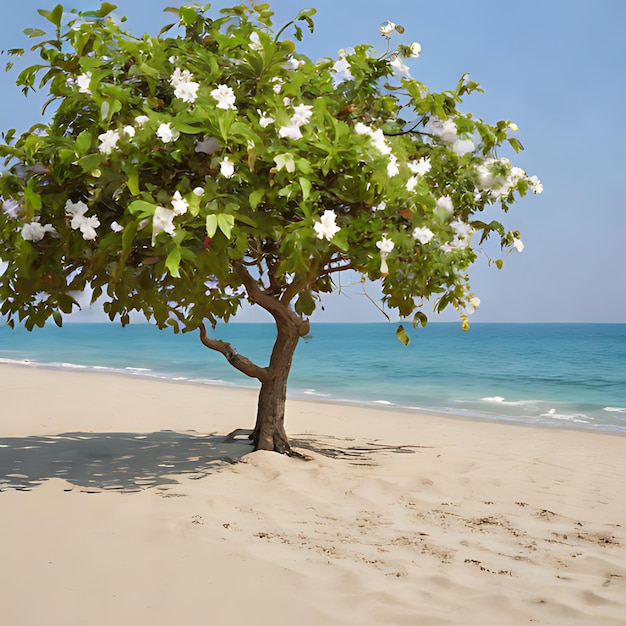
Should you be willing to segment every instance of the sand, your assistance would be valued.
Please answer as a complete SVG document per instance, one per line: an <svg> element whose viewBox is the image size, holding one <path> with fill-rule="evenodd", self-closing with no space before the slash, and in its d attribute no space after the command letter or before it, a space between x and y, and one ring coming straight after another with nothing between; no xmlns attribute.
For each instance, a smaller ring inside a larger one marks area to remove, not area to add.
<svg viewBox="0 0 626 626"><path fill-rule="evenodd" d="M469 421L443 416L407 414L387 410L289 400L286 426L306 460L251 450L246 441L223 442L229 431L252 426L256 395L253 390L178 383L100 373L1 365L0 472L0 609L4 626L62 625L66 626L251 624L346 625L504 625L533 624L583 625L626 624L626 437L616 435Z"/></svg>

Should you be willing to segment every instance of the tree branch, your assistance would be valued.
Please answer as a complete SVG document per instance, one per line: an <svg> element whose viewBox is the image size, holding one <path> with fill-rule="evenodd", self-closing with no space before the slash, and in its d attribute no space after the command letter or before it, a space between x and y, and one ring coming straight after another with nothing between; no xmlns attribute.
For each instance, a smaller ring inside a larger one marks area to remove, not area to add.
<svg viewBox="0 0 626 626"><path fill-rule="evenodd" d="M205 325L201 323L200 328L200 340L205 346L222 354L233 367L250 377L255 378L262 382L269 380L270 374L268 369L257 365L246 357L239 354L230 343L218 339L208 338Z"/></svg>

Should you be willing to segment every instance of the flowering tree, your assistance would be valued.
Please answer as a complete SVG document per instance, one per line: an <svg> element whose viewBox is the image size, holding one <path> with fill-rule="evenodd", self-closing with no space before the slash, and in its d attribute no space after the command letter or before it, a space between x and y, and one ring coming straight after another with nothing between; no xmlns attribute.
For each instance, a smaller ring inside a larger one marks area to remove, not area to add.
<svg viewBox="0 0 626 626"><path fill-rule="evenodd" d="M199 332L202 344L223 354L234 367L261 383L254 439L256 449L290 450L283 424L287 379L295 348L322 293L332 291L338 274L351 270L382 284L384 306L425 325L424 300L435 301L436 311L455 306L463 320L480 303L470 290L467 271L483 241L494 233L505 252L523 247L517 231L507 231L499 221L479 217L492 204L505 210L530 189L541 192L540 182L495 153L505 143L517 152L521 147L508 120L491 125L459 110L462 97L480 88L465 75L453 90L435 94L409 75L406 59L419 57L419 43L391 48L391 38L404 29L389 22L379 28L388 51L381 56L365 44L316 62L299 53L287 34L301 40L303 25L313 31L312 9L301 11L294 20L274 35L269 5L237 6L209 16L209 6L169 9L177 18L156 37L137 37L125 32L111 15L116 6L104 2L98 11L65 13L62 5L40 13L53 27L53 33L34 46L42 61L20 72L17 82L26 93L36 88L48 91L52 121L39 123L17 138L13 130L3 134L6 169L0 179L1 313L12 327L16 318L30 330L52 317L57 324L78 305L75 295L90 286L94 301L104 296L107 315L127 325L131 311L139 311L160 328ZM265 309L276 321L277 337L267 366L257 365L205 330L234 316L244 299ZM44 30L27 29L30 38L45 37Z"/></svg>

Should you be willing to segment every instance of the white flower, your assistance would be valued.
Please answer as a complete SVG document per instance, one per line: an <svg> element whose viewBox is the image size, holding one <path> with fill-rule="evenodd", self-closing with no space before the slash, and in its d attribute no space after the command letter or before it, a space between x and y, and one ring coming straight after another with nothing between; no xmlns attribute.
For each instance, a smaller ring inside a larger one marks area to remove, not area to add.
<svg viewBox="0 0 626 626"><path fill-rule="evenodd" d="M116 221L113 221L111 224L111 230L114 232L120 232L125 228Z"/></svg>
<svg viewBox="0 0 626 626"><path fill-rule="evenodd" d="M178 190L174 194L172 198L171 202L175 215L181 215L186 213L189 206L189 202L183 198Z"/></svg>
<svg viewBox="0 0 626 626"><path fill-rule="evenodd" d="M533 188L533 193L538 194L542 193L544 188L542 184L537 176L534 175L529 178L529 182L530 182Z"/></svg>
<svg viewBox="0 0 626 626"><path fill-rule="evenodd" d="M518 252L522 253L525 247L524 244L521 240L522 239L514 238L513 242L513 246Z"/></svg>
<svg viewBox="0 0 626 626"><path fill-rule="evenodd" d="M95 240L97 235L95 228L100 227L100 222L97 216L85 217L81 215L81 221L79 227L82 234L84 240Z"/></svg>
<svg viewBox="0 0 626 626"><path fill-rule="evenodd" d="M182 82L176 86L174 91L174 95L181 100L186 103L193 103L197 98L197 93L200 85L196 82L189 81L187 82Z"/></svg>
<svg viewBox="0 0 626 626"><path fill-rule="evenodd" d="M174 131L170 123L161 123L156 132L156 134L163 143L168 143L174 140Z"/></svg>
<svg viewBox="0 0 626 626"><path fill-rule="evenodd" d="M8 198L2 201L2 209L10 218L16 219L21 212L22 206L18 201L12 198Z"/></svg>
<svg viewBox="0 0 626 626"><path fill-rule="evenodd" d="M464 140L460 139L456 139L453 144L453 150L458 156L462 156L475 150L475 145L471 140L467 139Z"/></svg>
<svg viewBox="0 0 626 626"><path fill-rule="evenodd" d="M457 238L462 239L468 239L472 229L470 225L460 220L456 220L449 225L455 232Z"/></svg>
<svg viewBox="0 0 626 626"><path fill-rule="evenodd" d="M393 241L383 236L383 238L375 244L380 250L381 263L380 270L381 275L385 276L389 274L389 271L386 259L389 253L394 249L395 245Z"/></svg>
<svg viewBox="0 0 626 626"><path fill-rule="evenodd" d="M286 107L291 105L291 98L290 98L286 96L284 97L283 98L283 105L286 106Z"/></svg>
<svg viewBox="0 0 626 626"><path fill-rule="evenodd" d="M513 122L511 122L508 124L508 128L514 132L519 130L519 128L517 124Z"/></svg>
<svg viewBox="0 0 626 626"><path fill-rule="evenodd" d="M182 70L178 67L176 67L169 81L172 86L176 87L184 83L190 82L193 76L188 70Z"/></svg>
<svg viewBox="0 0 626 626"><path fill-rule="evenodd" d="M395 30L396 26L393 22L387 20L387 22L380 25L379 29L381 33L383 36L387 37Z"/></svg>
<svg viewBox="0 0 626 626"><path fill-rule="evenodd" d="M42 225L38 222L34 221L23 225L21 232L22 238L27 241L41 241L47 232L56 233L56 232L53 226L49 224Z"/></svg>
<svg viewBox="0 0 626 626"><path fill-rule="evenodd" d="M302 133L301 133L299 125L294 124L290 124L279 129L279 136L283 138L288 138L296 140L302 138Z"/></svg>
<svg viewBox="0 0 626 626"><path fill-rule="evenodd" d="M134 127L129 125L122 127L122 130L128 137L133 138L135 135L136 131Z"/></svg>
<svg viewBox="0 0 626 626"><path fill-rule="evenodd" d="M292 173L295 171L295 163L293 155L286 153L277 155L273 159L276 164L276 170L279 171L284 168L287 172Z"/></svg>
<svg viewBox="0 0 626 626"><path fill-rule="evenodd" d="M84 93L91 94L90 85L92 74L89 70L76 78L76 83L78 87L79 92Z"/></svg>
<svg viewBox="0 0 626 626"><path fill-rule="evenodd" d="M273 118L269 117L266 112L262 112L261 110L257 109L257 112L260 116L259 123L262 128L265 128L276 121Z"/></svg>
<svg viewBox="0 0 626 626"><path fill-rule="evenodd" d="M172 210L160 206L156 208L153 218L152 226L153 230L152 242L153 246L156 236L163 232L173 236L175 233L175 227L173 221L176 213Z"/></svg>
<svg viewBox="0 0 626 626"><path fill-rule="evenodd" d="M421 46L418 42L414 42L408 47L410 47L411 53L411 58L418 58L421 52Z"/></svg>
<svg viewBox="0 0 626 626"><path fill-rule="evenodd" d="M387 155L391 154L391 148L388 144L384 136L382 129L378 129L375 131L371 132L371 136L372 142L374 146L377 150L383 154Z"/></svg>
<svg viewBox="0 0 626 626"><path fill-rule="evenodd" d="M216 89L212 90L210 94L218 103L217 108L228 110L236 110L235 103L236 99L233 90L228 86L223 84L219 84Z"/></svg>
<svg viewBox="0 0 626 626"><path fill-rule="evenodd" d="M294 114L290 120L291 124L295 124L301 126L309 122L312 115L312 106L300 104L300 105L294 107Z"/></svg>
<svg viewBox="0 0 626 626"><path fill-rule="evenodd" d="M250 41L248 45L252 50L259 51L263 49L258 33L255 30L250 36Z"/></svg>
<svg viewBox="0 0 626 626"><path fill-rule="evenodd" d="M326 210L320 218L320 222L316 222L314 225L314 229L319 239L324 239L331 240L340 229L336 224L336 213L332 210Z"/></svg>
<svg viewBox="0 0 626 626"><path fill-rule="evenodd" d="M412 236L419 242L424 245L430 242L434 238L434 233L427 227L416 227L413 231Z"/></svg>
<svg viewBox="0 0 626 626"><path fill-rule="evenodd" d="M359 135L371 135L372 133L371 128L369 127L365 124L361 122L357 122L354 128L355 132Z"/></svg>
<svg viewBox="0 0 626 626"><path fill-rule="evenodd" d="M451 198L448 196L443 196L436 201L437 209L448 214L452 214L454 210L453 204Z"/></svg>
<svg viewBox="0 0 626 626"><path fill-rule="evenodd" d="M104 133L99 135L98 138L101 143L99 146L99 151L107 155L111 154L112 150L117 147L116 145L120 138L119 132L110 130Z"/></svg>
<svg viewBox="0 0 626 626"><path fill-rule="evenodd" d="M388 254L394 249L395 245L393 241L384 236L381 240L376 243L376 245L382 253Z"/></svg>
<svg viewBox="0 0 626 626"><path fill-rule="evenodd" d="M279 94L282 90L283 82L279 77L276 77L271 81L275 83L272 87L272 91L273 90L275 94Z"/></svg>
<svg viewBox="0 0 626 626"><path fill-rule="evenodd" d="M474 310L478 309L481 303L480 299L478 297L474 296L469 299L468 303Z"/></svg>
<svg viewBox="0 0 626 626"><path fill-rule="evenodd" d="M442 122L438 117L432 116L428 121L425 127L425 131L428 133L438 137L443 141L447 143L455 143L457 136L457 129L456 125L452 119L448 119Z"/></svg>
<svg viewBox="0 0 626 626"><path fill-rule="evenodd" d="M430 171L432 166L429 157L423 157L416 161L412 161L407 164L409 168L414 174L419 175L423 175Z"/></svg>
<svg viewBox="0 0 626 626"><path fill-rule="evenodd" d="M411 78L410 75L410 68L404 63L400 57L394 56L390 62L390 66L398 73L407 77L407 78Z"/></svg>
<svg viewBox="0 0 626 626"><path fill-rule="evenodd" d="M82 201L74 202L69 199L66 202L65 207L66 215L71 218L71 228L75 230L79 228L84 218L85 213L88 211L88 206Z"/></svg>
<svg viewBox="0 0 626 626"><path fill-rule="evenodd" d="M383 200L377 205L373 207L372 206L372 210L377 211L382 211L386 209L386 202Z"/></svg>
<svg viewBox="0 0 626 626"><path fill-rule="evenodd" d="M136 117L135 118L135 124L140 127L144 125L145 123L149 121L149 120L148 116L144 115L140 115Z"/></svg>
<svg viewBox="0 0 626 626"><path fill-rule="evenodd" d="M220 171L222 175L226 178L231 178L234 174L235 169L234 166L234 162L230 161L227 155L220 163Z"/></svg>
<svg viewBox="0 0 626 626"><path fill-rule="evenodd" d="M334 64L332 69L335 73L333 84L336 86L346 81L353 80L353 77L350 71L350 65L348 61L345 57L342 57Z"/></svg>
<svg viewBox="0 0 626 626"><path fill-rule="evenodd" d="M439 135L442 140L447 143L455 143L457 136L457 129L456 125L452 119L448 119L441 123L440 131Z"/></svg>
<svg viewBox="0 0 626 626"><path fill-rule="evenodd" d="M194 195L201 197L205 194L205 190L202 187L198 186L199 187L195 187L193 190Z"/></svg>
<svg viewBox="0 0 626 626"><path fill-rule="evenodd" d="M304 61L297 59L293 57L290 57L287 62L288 69L295 70L297 70L299 66L304 64Z"/></svg>
<svg viewBox="0 0 626 626"><path fill-rule="evenodd" d="M391 153L389 157L389 162L387 166L387 173L390 178L395 176L399 174L399 168L397 162L397 157Z"/></svg>
<svg viewBox="0 0 626 626"><path fill-rule="evenodd" d="M406 186L407 191L413 191L413 190L417 184L418 180L417 176L413 176L408 179Z"/></svg>

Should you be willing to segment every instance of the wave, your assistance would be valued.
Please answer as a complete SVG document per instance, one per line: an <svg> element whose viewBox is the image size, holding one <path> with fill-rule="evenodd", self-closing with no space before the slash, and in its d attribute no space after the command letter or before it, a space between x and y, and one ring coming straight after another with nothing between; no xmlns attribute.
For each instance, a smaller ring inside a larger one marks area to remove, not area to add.
<svg viewBox="0 0 626 626"><path fill-rule="evenodd" d="M484 397L479 400L485 402L495 403L510 406L515 406L534 405L543 402L539 400L528 400L510 401L506 401L504 397L500 396L494 396L492 397Z"/></svg>
<svg viewBox="0 0 626 626"><path fill-rule="evenodd" d="M622 407L612 407L608 406L610 407L605 407L602 409L603 411L619 413L626 413L626 408Z"/></svg>

